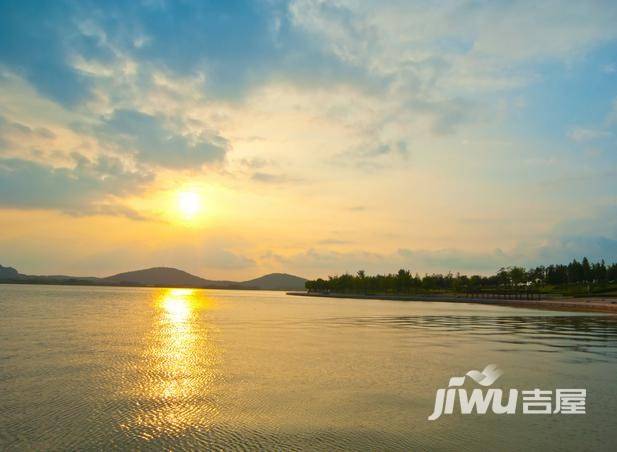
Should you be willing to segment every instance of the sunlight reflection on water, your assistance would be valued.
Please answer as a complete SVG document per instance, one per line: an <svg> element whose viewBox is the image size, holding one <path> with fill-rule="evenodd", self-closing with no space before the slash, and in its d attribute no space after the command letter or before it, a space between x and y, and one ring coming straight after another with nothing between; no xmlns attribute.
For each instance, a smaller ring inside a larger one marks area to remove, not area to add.
<svg viewBox="0 0 617 452"><path fill-rule="evenodd" d="M121 427L142 438L155 438L164 435L176 435L188 428L206 428L218 410L217 405L208 400L211 386L217 377L217 363L220 358L217 344L212 340L213 326L200 320L202 311L214 308L214 301L206 296L205 292L191 289L164 289L155 294L154 308L156 313L156 321L151 332L142 362L143 368L139 374L145 377L138 381L131 392L138 407L135 411L135 418L126 423L122 423Z"/></svg>

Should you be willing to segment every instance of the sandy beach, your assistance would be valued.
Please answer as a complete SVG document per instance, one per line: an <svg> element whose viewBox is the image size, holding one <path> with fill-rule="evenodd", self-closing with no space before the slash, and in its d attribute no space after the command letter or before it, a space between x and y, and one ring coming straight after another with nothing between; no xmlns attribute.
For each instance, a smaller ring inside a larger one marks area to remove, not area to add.
<svg viewBox="0 0 617 452"><path fill-rule="evenodd" d="M370 295L325 293L291 292L287 292L287 295L335 298L367 299L380 300L407 301L442 302L453 302L496 305L537 309L583 312L597 312L617 314L617 298L587 297L589 298L553 298L537 300L512 300L479 298L451 295Z"/></svg>

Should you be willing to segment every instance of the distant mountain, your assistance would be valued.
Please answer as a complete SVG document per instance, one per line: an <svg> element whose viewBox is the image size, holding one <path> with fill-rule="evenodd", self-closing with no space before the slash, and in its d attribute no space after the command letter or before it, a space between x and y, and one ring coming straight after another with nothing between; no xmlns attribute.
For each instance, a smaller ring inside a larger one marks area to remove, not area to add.
<svg viewBox="0 0 617 452"><path fill-rule="evenodd" d="M272 273L258 278L240 283L241 286L261 289L262 290L304 290L306 279L293 275L282 273Z"/></svg>
<svg viewBox="0 0 617 452"><path fill-rule="evenodd" d="M121 273L108 277L99 279L102 283L127 285L132 284L150 286L176 286L203 287L212 284L213 282L188 273L178 269L166 267L155 267L152 268Z"/></svg>
<svg viewBox="0 0 617 452"><path fill-rule="evenodd" d="M0 279L15 279L19 278L20 275L16 269L11 267L5 267L1 265L0 266Z"/></svg>
<svg viewBox="0 0 617 452"><path fill-rule="evenodd" d="M38 284L80 284L103 285L138 286L171 287L183 287L229 289L287 290L303 290L306 279L283 273L274 273L243 282L208 280L175 268L165 267L157 267L146 269L126 272L103 278L67 276L63 275L29 275L21 274L15 269L11 267L4 267L0 265L0 282L16 282Z"/></svg>
<svg viewBox="0 0 617 452"><path fill-rule="evenodd" d="M5 282L10 281L20 282L47 283L58 283L93 282L99 278L94 277L79 277L63 275L27 275L19 273L15 268L9 267L4 267L0 264L0 280Z"/></svg>
<svg viewBox="0 0 617 452"><path fill-rule="evenodd" d="M157 267L153 268L122 273L99 280L104 283L129 285L129 284L153 286L180 286L193 287L241 289L278 290L293 290L304 289L305 279L292 275L280 273L274 273L250 280L242 282L209 280L199 277L178 269L165 267Z"/></svg>

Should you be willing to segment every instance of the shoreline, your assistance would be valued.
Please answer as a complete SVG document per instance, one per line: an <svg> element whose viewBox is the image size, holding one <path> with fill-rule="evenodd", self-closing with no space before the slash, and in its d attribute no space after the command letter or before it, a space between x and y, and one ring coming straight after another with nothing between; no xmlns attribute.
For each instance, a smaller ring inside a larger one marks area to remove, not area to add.
<svg viewBox="0 0 617 452"><path fill-rule="evenodd" d="M595 298L591 297L583 298L565 298L567 297L536 300L513 300L478 298L450 295L419 295L415 296L395 295L372 295L350 294L331 293L327 294L321 293L313 293L294 291L289 291L286 295L297 296L317 297L328 298L340 298L370 300L405 301L436 302L451 302L462 303L495 305L519 308L579 312L595 312L602 313L617 314L617 298Z"/></svg>

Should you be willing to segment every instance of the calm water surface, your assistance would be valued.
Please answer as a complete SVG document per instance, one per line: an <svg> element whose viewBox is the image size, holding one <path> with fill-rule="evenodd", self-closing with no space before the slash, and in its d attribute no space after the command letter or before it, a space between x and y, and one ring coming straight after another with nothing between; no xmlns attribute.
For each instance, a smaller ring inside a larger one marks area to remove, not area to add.
<svg viewBox="0 0 617 452"><path fill-rule="evenodd" d="M303 298L272 292L0 285L0 449L212 449L341 450L615 450L617 439L617 322L610 316L585 315L462 304ZM521 389L587 388L587 415L521 415L455 415L428 422L437 388L446 387L449 378L473 369L482 369L491 362L499 365L505 373L494 386Z"/></svg>

